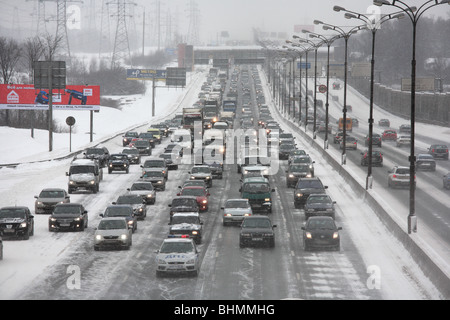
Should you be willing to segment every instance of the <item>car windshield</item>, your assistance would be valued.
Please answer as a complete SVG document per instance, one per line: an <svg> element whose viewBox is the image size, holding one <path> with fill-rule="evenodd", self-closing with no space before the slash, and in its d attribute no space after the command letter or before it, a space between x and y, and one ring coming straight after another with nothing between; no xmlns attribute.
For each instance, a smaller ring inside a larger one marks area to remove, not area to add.
<svg viewBox="0 0 450 320"><path fill-rule="evenodd" d="M164 165L164 161L158 161L153 160L149 161L145 161L143 166L146 167L163 167Z"/></svg>
<svg viewBox="0 0 450 320"><path fill-rule="evenodd" d="M138 155L139 154L139 150L135 149L125 149L121 152L124 154L134 154Z"/></svg>
<svg viewBox="0 0 450 320"><path fill-rule="evenodd" d="M291 150L295 148L296 147L292 144L281 144L280 146L280 150Z"/></svg>
<svg viewBox="0 0 450 320"><path fill-rule="evenodd" d="M125 220L101 220L98 226L98 229L101 230L108 230L123 229L127 229L127 225Z"/></svg>
<svg viewBox="0 0 450 320"><path fill-rule="evenodd" d="M309 219L307 222L307 229L328 229L332 230L336 229L336 227L334 221L331 219Z"/></svg>
<svg viewBox="0 0 450 320"><path fill-rule="evenodd" d="M70 174L77 174L90 173L94 174L94 166L85 166L79 165L81 166L76 165L78 166L71 166L70 169Z"/></svg>
<svg viewBox="0 0 450 320"><path fill-rule="evenodd" d="M322 184L317 180L300 180L299 183L298 188L306 188L321 189L323 188Z"/></svg>
<svg viewBox="0 0 450 320"><path fill-rule="evenodd" d="M291 151L291 155L304 155L307 153L303 150L293 150L295 151Z"/></svg>
<svg viewBox="0 0 450 320"><path fill-rule="evenodd" d="M149 146L149 142L145 140L138 140L134 142L134 145L137 146Z"/></svg>
<svg viewBox="0 0 450 320"><path fill-rule="evenodd" d="M200 188L185 188L187 189L183 189L181 193L182 195L195 196L205 196L205 192L204 189Z"/></svg>
<svg viewBox="0 0 450 320"><path fill-rule="evenodd" d="M193 216L175 215L172 218L172 224L180 224L184 223L193 224L200 224L199 219L197 216Z"/></svg>
<svg viewBox="0 0 450 320"><path fill-rule="evenodd" d="M127 137L138 137L138 133L136 132L128 132L124 135Z"/></svg>
<svg viewBox="0 0 450 320"><path fill-rule="evenodd" d="M118 197L116 203L119 204L142 204L143 202L142 198L139 196L130 196L127 195Z"/></svg>
<svg viewBox="0 0 450 320"><path fill-rule="evenodd" d="M295 158L294 158L292 162L295 163L310 163L310 158L308 157L297 157Z"/></svg>
<svg viewBox="0 0 450 320"><path fill-rule="evenodd" d="M248 203L247 201L237 200L235 201L227 201L225 207L228 208L248 208Z"/></svg>
<svg viewBox="0 0 450 320"><path fill-rule="evenodd" d="M107 209L106 207L105 213L104 215L108 217L119 217L124 216L122 217L130 216L133 214L133 210L132 207L108 207Z"/></svg>
<svg viewBox="0 0 450 320"><path fill-rule="evenodd" d="M244 183L243 188L243 192L258 193L265 193L270 192L270 186L266 183Z"/></svg>
<svg viewBox="0 0 450 320"><path fill-rule="evenodd" d="M310 170L309 167L310 166L300 165L293 165L290 167L290 171L295 172L308 172Z"/></svg>
<svg viewBox="0 0 450 320"><path fill-rule="evenodd" d="M428 159L432 160L434 159L432 155L424 154L420 155L418 155L418 158L421 159Z"/></svg>
<svg viewBox="0 0 450 320"><path fill-rule="evenodd" d="M147 171L146 173L145 171L144 177L164 177L164 173L160 171Z"/></svg>
<svg viewBox="0 0 450 320"><path fill-rule="evenodd" d="M308 203L331 203L331 199L327 196L309 196L307 200Z"/></svg>
<svg viewBox="0 0 450 320"><path fill-rule="evenodd" d="M409 170L411 169L408 168L398 168L395 172L396 174L400 174L403 175L409 174Z"/></svg>
<svg viewBox="0 0 450 320"><path fill-rule="evenodd" d="M58 214L81 214L81 208L80 206L68 205L58 205L54 208L53 213L53 214L57 215Z"/></svg>
<svg viewBox="0 0 450 320"><path fill-rule="evenodd" d="M289 133L283 133L278 136L281 138L293 138L293 135Z"/></svg>
<svg viewBox="0 0 450 320"><path fill-rule="evenodd" d="M92 149L87 149L86 151L86 155L103 155L105 153L103 149L99 148L90 148Z"/></svg>
<svg viewBox="0 0 450 320"><path fill-rule="evenodd" d="M191 171L193 173L210 173L211 171L209 167L193 167Z"/></svg>
<svg viewBox="0 0 450 320"><path fill-rule="evenodd" d="M151 133L143 133L139 134L139 137L142 138L150 139L153 138L153 134Z"/></svg>
<svg viewBox="0 0 450 320"><path fill-rule="evenodd" d="M185 253L194 252L194 248L191 242L164 242L162 246L161 245L160 253Z"/></svg>
<svg viewBox="0 0 450 320"><path fill-rule="evenodd" d="M64 191L56 190L43 190L39 195L40 198L63 198L64 196Z"/></svg>
<svg viewBox="0 0 450 320"><path fill-rule="evenodd" d="M243 223L242 227L247 228L270 228L271 226L271 224L269 220L267 219L245 219Z"/></svg>
<svg viewBox="0 0 450 320"><path fill-rule="evenodd" d="M110 158L110 160L126 160L127 158L127 156L125 155L111 155Z"/></svg>
<svg viewBox="0 0 450 320"><path fill-rule="evenodd" d="M18 208L4 208L0 210L0 218L25 218L25 216L26 214L24 209Z"/></svg>
<svg viewBox="0 0 450 320"><path fill-rule="evenodd" d="M153 190L153 185L150 183L134 183L131 187L130 189L131 191L142 190Z"/></svg>
<svg viewBox="0 0 450 320"><path fill-rule="evenodd" d="M188 206L190 207L198 205L195 199L184 199L180 198L178 199L174 199L172 202L172 207L183 206Z"/></svg>

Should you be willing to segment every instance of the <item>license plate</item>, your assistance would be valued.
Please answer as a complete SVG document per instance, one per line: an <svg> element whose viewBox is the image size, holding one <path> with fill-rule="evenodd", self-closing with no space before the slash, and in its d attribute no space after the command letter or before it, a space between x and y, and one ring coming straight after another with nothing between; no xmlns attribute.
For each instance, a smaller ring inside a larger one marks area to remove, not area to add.
<svg viewBox="0 0 450 320"><path fill-rule="evenodd" d="M260 238L252 238L252 241L261 241L264 239Z"/></svg>
<svg viewBox="0 0 450 320"><path fill-rule="evenodd" d="M60 226L63 227L69 227L70 225L70 223L61 223Z"/></svg>
<svg viewBox="0 0 450 320"><path fill-rule="evenodd" d="M13 233L16 231L13 229L4 229L3 232L6 233Z"/></svg>
<svg viewBox="0 0 450 320"><path fill-rule="evenodd" d="M169 266L168 269L175 270L183 269L183 267L181 266Z"/></svg>

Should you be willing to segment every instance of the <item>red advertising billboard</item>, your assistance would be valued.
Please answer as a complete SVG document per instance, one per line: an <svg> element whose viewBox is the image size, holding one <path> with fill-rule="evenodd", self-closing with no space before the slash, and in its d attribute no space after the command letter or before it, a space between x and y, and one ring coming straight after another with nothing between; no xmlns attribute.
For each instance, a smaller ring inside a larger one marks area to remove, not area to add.
<svg viewBox="0 0 450 320"><path fill-rule="evenodd" d="M34 85L12 84L0 84L0 109L35 110L47 110L49 102L49 90L34 89ZM65 90L52 90L52 105L55 110L92 110L97 111L100 107L100 86L67 85Z"/></svg>

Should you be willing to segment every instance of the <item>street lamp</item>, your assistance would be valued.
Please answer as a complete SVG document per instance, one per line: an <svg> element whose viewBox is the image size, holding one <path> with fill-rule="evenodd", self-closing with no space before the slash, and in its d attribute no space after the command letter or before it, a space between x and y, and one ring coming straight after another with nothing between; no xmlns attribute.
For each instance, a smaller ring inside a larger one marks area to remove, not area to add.
<svg viewBox="0 0 450 320"><path fill-rule="evenodd" d="M344 91L343 114L343 140L342 157L341 162L343 165L346 164L346 144L347 110L347 87L348 65L348 41L350 36L360 30L366 29L366 25L357 26L352 28L346 32L340 27L325 23L321 21L315 20L313 24L322 24L324 30L330 30L338 32L345 41L345 51L344 74Z"/></svg>
<svg viewBox="0 0 450 320"><path fill-rule="evenodd" d="M357 13L338 6L335 6L333 9L338 12L343 11L345 12L345 18L350 19L358 19L366 23L367 27L372 33L372 42L371 65L371 70L370 93L370 107L368 125L369 123L369 135L368 158L368 170L366 180L366 190L372 187L372 154L373 146L371 142L373 135L373 106L374 84L374 69L375 59L374 61L375 39L376 31L380 28L381 24L387 21L394 19L400 19L404 17L404 13L397 13L384 15L379 18L378 21L373 21L369 16L362 14Z"/></svg>
<svg viewBox="0 0 450 320"><path fill-rule="evenodd" d="M403 1L393 0L392 3L386 0L374 0L374 5L380 6L384 5L397 7L403 11L410 19L412 23L413 29L412 59L411 64L411 113L410 117L411 127L411 140L409 161L410 163L410 209L408 217L408 233L417 232L417 218L415 214L415 170L416 172L415 164L416 160L415 153L415 100L416 68L416 35L417 23L424 12L433 7L443 4L450 4L450 0L430 0L426 1L417 9L408 5Z"/></svg>
<svg viewBox="0 0 450 320"><path fill-rule="evenodd" d="M326 109L325 130L324 149L328 149L328 123L329 111L328 113L329 107L329 76L330 54L330 47L332 43L336 40L343 37L339 34L337 35L332 37L328 37L328 38L322 35L306 30L302 30L303 33L307 33L308 34L310 38L316 38L322 40L321 44L326 44L327 46L327 73L326 88L327 86L326 95L326 105L325 103Z"/></svg>
<svg viewBox="0 0 450 320"><path fill-rule="evenodd" d="M324 42L322 41L316 43L310 40L306 39L304 39L296 35L293 35L293 38L296 39L301 42L305 42L309 44L314 48L315 54L315 61L314 82L314 110L313 131L313 139L316 139L316 135L317 131L316 127L317 119L317 60L318 48L322 46Z"/></svg>

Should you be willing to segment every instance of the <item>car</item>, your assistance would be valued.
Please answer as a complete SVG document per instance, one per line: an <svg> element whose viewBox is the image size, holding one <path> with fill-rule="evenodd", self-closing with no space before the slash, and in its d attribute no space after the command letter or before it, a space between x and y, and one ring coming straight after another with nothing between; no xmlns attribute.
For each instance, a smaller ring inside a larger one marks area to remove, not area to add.
<svg viewBox="0 0 450 320"><path fill-rule="evenodd" d="M355 127L359 127L359 120L356 118L351 118L352 120L352 126Z"/></svg>
<svg viewBox="0 0 450 320"><path fill-rule="evenodd" d="M300 155L302 156L297 156L293 157L290 163L290 165L308 165L309 168L312 176L314 176L314 165L315 161L313 161L309 155Z"/></svg>
<svg viewBox="0 0 450 320"><path fill-rule="evenodd" d="M58 203L70 203L70 197L66 191L66 190L59 188L45 188L38 194L40 195L35 196L36 200L35 201L35 214L50 214Z"/></svg>
<svg viewBox="0 0 450 320"><path fill-rule="evenodd" d="M0 238L0 261L3 260L3 241L1 235Z"/></svg>
<svg viewBox="0 0 450 320"><path fill-rule="evenodd" d="M212 175L211 168L207 165L194 165L188 173L190 174L190 179L193 180L204 180L206 183L208 187L212 187Z"/></svg>
<svg viewBox="0 0 450 320"><path fill-rule="evenodd" d="M142 175L143 173L144 175L147 170L157 169L163 172L164 175L166 180L168 180L168 168L166 160L162 158L155 158L153 159L148 159L144 161L143 165L141 165L142 171Z"/></svg>
<svg viewBox="0 0 450 320"><path fill-rule="evenodd" d="M130 188L126 188L130 194L140 195L142 199L147 203L145 204L155 204L156 200L156 191L151 182L139 181L133 183Z"/></svg>
<svg viewBox="0 0 450 320"><path fill-rule="evenodd" d="M105 147L93 147L91 148L87 148L84 152L83 154L85 159L97 160L100 166L101 167L105 167L107 164L110 155L108 149Z"/></svg>
<svg viewBox="0 0 450 320"><path fill-rule="evenodd" d="M178 212L199 212L199 208L197 200L198 199L194 196L178 196L174 198L173 198L171 203L167 205L170 207L169 218L172 219L173 214L177 213Z"/></svg>
<svg viewBox="0 0 450 320"><path fill-rule="evenodd" d="M378 125L382 127L390 127L390 120L388 119L381 119L378 121Z"/></svg>
<svg viewBox="0 0 450 320"><path fill-rule="evenodd" d="M166 185L166 178L165 174L161 169L157 168L153 169L150 169L146 170L144 174L140 177L142 182L143 181L151 182L156 190L165 191Z"/></svg>
<svg viewBox="0 0 450 320"><path fill-rule="evenodd" d="M177 193L177 196L195 196L198 204L200 212L201 211L208 211L208 198L210 195L206 188L198 186L187 186L183 188L182 188L180 192Z"/></svg>
<svg viewBox="0 0 450 320"><path fill-rule="evenodd" d="M343 131L339 131L334 135L333 142L335 144L337 144L341 142L343 138ZM345 136L348 137L348 135Z"/></svg>
<svg viewBox="0 0 450 320"><path fill-rule="evenodd" d="M149 132L140 132L138 138L145 140L148 140L152 148L155 148L155 144L157 140L154 136L153 133Z"/></svg>
<svg viewBox="0 0 450 320"><path fill-rule="evenodd" d="M301 228L303 231L303 242L304 250L308 251L314 248L323 248L327 249L329 248L337 250L335 251L340 251L340 237L339 230L342 230L342 227L337 227L335 222L332 217L324 216L319 216L315 217L310 217Z"/></svg>
<svg viewBox="0 0 450 320"><path fill-rule="evenodd" d="M153 128L151 127L147 129L147 132L152 133L154 138L155 138L155 143L160 144L161 144L161 134L162 136L160 129L157 128Z"/></svg>
<svg viewBox="0 0 450 320"><path fill-rule="evenodd" d="M169 127L168 125L163 123L158 123L160 124L152 124L151 126L152 128L156 128L160 130L160 134L164 137L167 137L169 133Z"/></svg>
<svg viewBox="0 0 450 320"><path fill-rule="evenodd" d="M338 82L333 82L332 87L333 85L333 90L339 90L340 88L340 83Z"/></svg>
<svg viewBox="0 0 450 320"><path fill-rule="evenodd" d="M352 149L356 150L357 148L357 140L356 138L351 136L347 136L345 139L345 149ZM340 149L343 149L344 147L344 142L342 139L340 142Z"/></svg>
<svg viewBox="0 0 450 320"><path fill-rule="evenodd" d="M443 188L448 189L450 189L450 172L448 173L447 174L443 176Z"/></svg>
<svg viewBox="0 0 450 320"><path fill-rule="evenodd" d="M399 135L396 141L396 146L400 148L400 147L405 146L409 146L411 143L411 137L408 135Z"/></svg>
<svg viewBox="0 0 450 320"><path fill-rule="evenodd" d="M208 189L208 187L204 180L185 180L182 185L178 186L179 189L181 189L187 186L199 186L204 187L207 191Z"/></svg>
<svg viewBox="0 0 450 320"><path fill-rule="evenodd" d="M168 152L163 152L158 156L166 161L167 169L170 170L177 170L180 162L180 156L174 153Z"/></svg>
<svg viewBox="0 0 450 320"><path fill-rule="evenodd" d="M298 155L307 155L306 151L304 150L298 149L294 149L296 150L291 150L291 151L288 156L288 165L292 164L291 163L293 158Z"/></svg>
<svg viewBox="0 0 450 320"><path fill-rule="evenodd" d="M162 276L163 274L176 273L187 273L193 276L198 276L200 265L199 252L193 239L185 237L175 237L164 239L160 249L156 251L156 276Z"/></svg>
<svg viewBox="0 0 450 320"><path fill-rule="evenodd" d="M311 171L311 168L309 164L291 164L286 171L286 185L288 188L295 187L299 178L309 177L313 177L314 175L314 171Z"/></svg>
<svg viewBox="0 0 450 320"><path fill-rule="evenodd" d="M295 208L302 208L306 202L306 201L310 194L325 194L328 187L324 185L319 177L313 177L311 178L299 178L294 192L294 202Z"/></svg>
<svg viewBox="0 0 450 320"><path fill-rule="evenodd" d="M70 195L73 191L80 190L86 190L95 193L99 192L99 185L103 178L103 170L98 163L98 161L87 159L76 159L71 162L69 170L65 175L69 177L68 186L68 192Z"/></svg>
<svg viewBox="0 0 450 320"><path fill-rule="evenodd" d="M127 154L117 153L115 154L111 154L109 159L108 162L108 173L110 174L114 171L125 171L128 175L129 171L130 165Z"/></svg>
<svg viewBox="0 0 450 320"><path fill-rule="evenodd" d="M409 187L410 185L410 168L406 166L399 166L395 165L392 169L388 171L388 187L390 188L399 187L397 186L404 187ZM416 177L414 174L414 188L416 185Z"/></svg>
<svg viewBox="0 0 450 320"><path fill-rule="evenodd" d="M274 229L278 225L273 225L269 217L262 215L253 215L251 216L245 217L242 223L239 238L239 245L241 249L251 244L260 245L266 245L269 247L275 247L275 238Z"/></svg>
<svg viewBox="0 0 450 320"><path fill-rule="evenodd" d="M119 248L129 250L132 245L132 230L128 227L127 220L123 217L105 217L99 221L98 227L95 229L94 238L94 250L97 251L103 248Z"/></svg>
<svg viewBox="0 0 450 320"><path fill-rule="evenodd" d="M124 154L126 154L128 158L130 164L140 164L141 162L141 155L138 149L134 148L124 148L121 153Z"/></svg>
<svg viewBox="0 0 450 320"><path fill-rule="evenodd" d="M242 223L243 219L253 214L251 206L248 199L243 199L238 198L234 199L228 199L225 203L223 207L220 208L223 210L223 217L222 221L224 226L231 224Z"/></svg>
<svg viewBox="0 0 450 320"><path fill-rule="evenodd" d="M202 240L202 227L203 223L200 219L199 212L184 212L182 213L175 213L172 218L169 224L170 226L169 235L187 235L194 240L196 244L201 244Z"/></svg>
<svg viewBox="0 0 450 320"><path fill-rule="evenodd" d="M294 136L290 133L284 132L286 133L280 133L278 137L280 145L286 142L286 143L295 144L295 140Z"/></svg>
<svg viewBox="0 0 450 320"><path fill-rule="evenodd" d="M378 166L382 167L383 165L383 153L379 150L372 150L372 166ZM360 160L361 166L368 166L369 162L369 153L368 149L367 149L362 152L361 153L361 162Z"/></svg>
<svg viewBox="0 0 450 320"><path fill-rule="evenodd" d="M259 177L261 176L267 178L269 177L270 168L266 166L256 165L252 165L250 166L246 166L242 169L241 174L241 178L242 182L245 178L252 177Z"/></svg>
<svg viewBox="0 0 450 320"><path fill-rule="evenodd" d="M126 219L128 227L129 228L131 229L133 233L137 230L137 219L135 215L134 216L134 211L132 206L127 204L123 205L115 204L116 205L111 205L107 206L103 214L100 214L100 217L104 218L107 217L122 217Z"/></svg>
<svg viewBox="0 0 450 320"><path fill-rule="evenodd" d="M183 149L187 147L182 145L183 144L175 143L169 143L165 148L163 154L169 154L178 156L179 158L183 157L184 153Z"/></svg>
<svg viewBox="0 0 450 320"><path fill-rule="evenodd" d="M127 131L122 138L122 142L124 147L129 145L129 144L132 140L133 139L138 137L139 135L139 133L135 131Z"/></svg>
<svg viewBox="0 0 450 320"><path fill-rule="evenodd" d="M243 180L241 186L239 190L242 199L248 199L249 202L254 213L255 212L260 211L268 214L272 213L272 193L275 192L275 189L271 187L269 179L262 177L250 177Z"/></svg>
<svg viewBox="0 0 450 320"><path fill-rule="evenodd" d="M381 137L383 141L389 140L392 141L396 141L397 139L397 131L393 129L388 129L384 130Z"/></svg>
<svg viewBox="0 0 450 320"><path fill-rule="evenodd" d="M135 194L125 194L119 196L116 201L111 204L116 204L120 205L127 204L132 206L135 217L139 220L144 220L146 217L147 213L147 209L146 202L142 197L141 195Z"/></svg>
<svg viewBox="0 0 450 320"><path fill-rule="evenodd" d="M30 236L34 236L34 217L31 213L30 209L25 206L9 206L0 208L0 234L3 238L8 237L12 237L21 238L25 240L28 240Z"/></svg>
<svg viewBox="0 0 450 320"><path fill-rule="evenodd" d="M401 125L400 126L398 132L401 133L406 133L410 134L411 132L411 125L407 124L403 124Z"/></svg>
<svg viewBox="0 0 450 320"><path fill-rule="evenodd" d="M129 146L138 149L140 154L149 156L152 155L152 147L149 141L145 139L138 138L138 139L132 141Z"/></svg>
<svg viewBox="0 0 450 320"><path fill-rule="evenodd" d="M325 122L326 121L320 121L317 125L317 132L321 133L322 132L326 132L327 128L328 130L328 133L332 133L332 129L331 126L328 126L328 129Z"/></svg>
<svg viewBox="0 0 450 320"><path fill-rule="evenodd" d="M437 144L432 144L428 149L428 153L432 155L435 159L441 158L447 160L449 159L449 152L448 147L447 145Z"/></svg>
<svg viewBox="0 0 450 320"><path fill-rule="evenodd" d="M436 162L434 158L431 154L417 154L416 159L416 169L419 170L423 170L436 171Z"/></svg>
<svg viewBox="0 0 450 320"><path fill-rule="evenodd" d="M83 205L79 203L63 203L61 204L57 204L48 220L48 225L49 231L60 231L65 230L84 231L88 226L88 213L85 209Z"/></svg>
<svg viewBox="0 0 450 320"><path fill-rule="evenodd" d="M377 146L381 148L382 144L382 138L380 134L374 133L372 135L372 139L370 139L370 136L368 135L366 135L365 140L365 146L368 146L371 140L372 144L372 145Z"/></svg>
<svg viewBox="0 0 450 320"><path fill-rule="evenodd" d="M307 219L312 216L329 216L335 219L335 207L336 201L333 201L329 195L325 194L310 194L307 199L304 208L305 214L305 218Z"/></svg>

